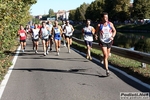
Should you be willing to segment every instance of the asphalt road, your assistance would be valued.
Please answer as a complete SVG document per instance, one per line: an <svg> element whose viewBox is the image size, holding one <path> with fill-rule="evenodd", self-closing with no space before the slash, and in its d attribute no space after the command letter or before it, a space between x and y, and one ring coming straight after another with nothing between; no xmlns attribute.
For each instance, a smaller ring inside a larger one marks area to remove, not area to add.
<svg viewBox="0 0 150 100"><path fill-rule="evenodd" d="M90 61L88 60L83 56L72 50L70 54L67 52L67 48L62 46L61 47L60 55L56 57L56 53L54 47L53 48L53 49L48 56L43 56L42 45L40 44L38 54L35 54L33 50L32 51L32 46L31 41L27 41L27 46L24 54L20 53L14 68L12 72L6 87L2 96L1 100L120 100L120 92L150 92L150 90L131 80L126 77L115 71L111 70L111 76L107 77L106 76L105 71L101 64L94 61Z"/></svg>

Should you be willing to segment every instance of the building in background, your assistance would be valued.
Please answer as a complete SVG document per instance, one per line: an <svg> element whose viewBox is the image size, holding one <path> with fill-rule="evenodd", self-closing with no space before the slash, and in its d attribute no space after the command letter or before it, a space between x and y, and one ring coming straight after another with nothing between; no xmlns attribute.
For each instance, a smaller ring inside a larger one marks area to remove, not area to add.
<svg viewBox="0 0 150 100"><path fill-rule="evenodd" d="M59 20L68 20L69 18L69 11L62 10L58 10L60 11L56 12L56 19Z"/></svg>
<svg viewBox="0 0 150 100"><path fill-rule="evenodd" d="M42 18L42 15L39 15L35 16L35 18L40 19Z"/></svg>

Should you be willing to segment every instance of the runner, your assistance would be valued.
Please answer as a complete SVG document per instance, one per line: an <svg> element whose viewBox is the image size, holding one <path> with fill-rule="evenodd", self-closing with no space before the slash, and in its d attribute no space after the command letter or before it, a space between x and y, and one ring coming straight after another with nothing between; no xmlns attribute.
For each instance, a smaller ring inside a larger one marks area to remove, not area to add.
<svg viewBox="0 0 150 100"><path fill-rule="evenodd" d="M91 50L92 46L93 36L95 32L95 30L91 25L90 27L91 21L88 19L87 18L86 25L82 30L82 31L84 38L85 44L87 48L87 54L86 58L92 60L91 54Z"/></svg>
<svg viewBox="0 0 150 100"><path fill-rule="evenodd" d="M29 25L26 25L24 29L26 32L28 34L30 30Z"/></svg>
<svg viewBox="0 0 150 100"><path fill-rule="evenodd" d="M108 59L110 52L113 41L116 34L116 30L113 24L113 23L108 20L108 13L105 12L101 15L102 21L99 25L98 23L98 26L96 30L96 32L99 32L99 36L100 44L103 54L104 58L104 64L106 71L106 75L109 76L110 74L110 72L108 68Z"/></svg>
<svg viewBox="0 0 150 100"><path fill-rule="evenodd" d="M39 39L39 41L38 45L42 44L42 41L40 37ZM40 29L41 29L42 26L40 22L38 25L39 30Z"/></svg>
<svg viewBox="0 0 150 100"><path fill-rule="evenodd" d="M33 43L32 49L34 50L35 47L33 39L31 32L32 29L34 29L34 24L31 24L30 27L30 31L29 32L32 38L32 45Z"/></svg>
<svg viewBox="0 0 150 100"><path fill-rule="evenodd" d="M37 27L38 28L40 29L42 27L40 23L39 23Z"/></svg>
<svg viewBox="0 0 150 100"><path fill-rule="evenodd" d="M36 50L35 49L35 53L39 53L37 51L38 50L38 46L39 36L39 30L40 30L37 25L38 24L35 24L33 29L31 31L31 36L32 36L35 47Z"/></svg>
<svg viewBox="0 0 150 100"><path fill-rule="evenodd" d="M23 25L20 25L20 28L18 32L18 36L20 36L20 41L22 52L24 52L26 44L27 33L26 32L24 29Z"/></svg>
<svg viewBox="0 0 150 100"><path fill-rule="evenodd" d="M42 40L43 49L44 53L44 57L45 56L49 54L48 51L48 45L49 41L48 43L49 39L49 35L48 30L49 30L47 26L46 28L46 23L44 22L42 22L42 26L40 30L40 36Z"/></svg>
<svg viewBox="0 0 150 100"><path fill-rule="evenodd" d="M54 38L55 43L55 47L58 57L59 55L60 48L61 42L61 36L63 31L61 27L61 26L58 25L58 21L54 21L54 25L52 29L52 33Z"/></svg>
<svg viewBox="0 0 150 100"><path fill-rule="evenodd" d="M70 53L70 46L72 43L72 37L74 30L73 26L70 24L69 25L69 20L66 20L66 26L64 28L65 36L67 43L68 53Z"/></svg>
<svg viewBox="0 0 150 100"><path fill-rule="evenodd" d="M63 43L64 47L66 47L65 34L64 29L65 25L66 27L65 20L63 20L62 23L61 27L63 31L62 38L63 36Z"/></svg>
<svg viewBox="0 0 150 100"><path fill-rule="evenodd" d="M49 28L48 32L49 30L49 50L51 51L52 50L52 46L53 42L52 35L51 33L53 25L52 24L50 20L47 22L47 27Z"/></svg>

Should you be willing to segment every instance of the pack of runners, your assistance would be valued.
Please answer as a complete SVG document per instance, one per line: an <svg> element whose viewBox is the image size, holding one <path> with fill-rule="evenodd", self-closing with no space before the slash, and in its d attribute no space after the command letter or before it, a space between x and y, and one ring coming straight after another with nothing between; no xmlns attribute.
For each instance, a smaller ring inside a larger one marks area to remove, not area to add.
<svg viewBox="0 0 150 100"><path fill-rule="evenodd" d="M43 22L40 24L38 24L26 25L25 28L21 25L20 26L20 30L19 28L18 34L20 37L20 41L22 52L26 51L25 50L27 35L28 34L30 35L32 40L33 45L33 49L37 55L38 51L38 47L39 43L40 40L42 42L43 50L43 54L44 56L48 55L51 50L52 52L52 44L55 44L56 55L59 56L60 47L61 43L61 40L63 40L63 41L65 48L67 43L67 45L68 51L66 52L70 53L70 46L72 43L72 37L74 30L73 26L69 23L69 20L62 21L62 25L59 25L57 20L56 19L53 23L53 25L51 21Z"/></svg>
<svg viewBox="0 0 150 100"><path fill-rule="evenodd" d="M41 26L40 24L36 24L29 26L27 26L26 25L25 30L21 24L19 29L18 34L20 37L20 41L22 52L26 51L25 50L27 35L27 33L29 33L32 39L33 46L33 50L35 50L35 53L38 53L38 50L39 40L41 40L43 47L43 55L45 56L49 54L49 50L50 52L52 50L52 46L53 42L55 45L56 55L59 56L60 52L61 40L63 40L63 45L68 48L68 53L72 53L70 51L70 46L72 43L72 37L74 30L73 26L69 23L69 20L63 21L62 20L62 25L59 25L58 21L57 20L53 22L54 24L50 21L44 22L43 21ZM92 60L91 53L93 38L94 36L96 40L99 39L99 44L103 53L103 58L104 66L106 70L106 75L109 76L110 74L108 67L108 58L110 54L111 47L113 43L113 40L116 34L116 30L113 24L113 23L108 20L108 13L105 12L101 14L101 22L97 24L96 30L93 26L89 25L91 24L91 20L86 20L86 25L87 26L83 27L82 32L84 38L85 46L87 47L86 54L86 58L90 60Z"/></svg>

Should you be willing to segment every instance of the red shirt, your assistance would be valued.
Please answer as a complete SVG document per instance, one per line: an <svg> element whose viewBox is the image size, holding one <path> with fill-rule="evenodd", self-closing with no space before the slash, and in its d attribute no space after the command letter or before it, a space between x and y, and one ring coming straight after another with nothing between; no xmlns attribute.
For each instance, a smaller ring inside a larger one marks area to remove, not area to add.
<svg viewBox="0 0 150 100"><path fill-rule="evenodd" d="M43 26L38 26L36 27L40 29L42 27Z"/></svg>
<svg viewBox="0 0 150 100"><path fill-rule="evenodd" d="M26 40L26 34L25 30L20 30L18 31L20 38L20 40Z"/></svg>

